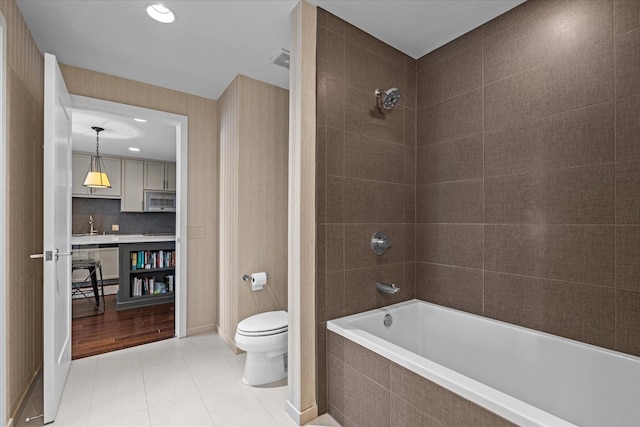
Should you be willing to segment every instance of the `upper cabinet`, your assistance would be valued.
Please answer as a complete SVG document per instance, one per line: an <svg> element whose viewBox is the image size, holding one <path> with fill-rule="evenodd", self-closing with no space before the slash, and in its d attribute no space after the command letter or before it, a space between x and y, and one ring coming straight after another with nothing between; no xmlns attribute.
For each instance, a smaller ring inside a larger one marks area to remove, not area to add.
<svg viewBox="0 0 640 427"><path fill-rule="evenodd" d="M121 212L144 212L144 204L143 181L144 170L143 166L144 162L140 160L126 159L122 159L122 180L123 184L122 188L121 207Z"/></svg>
<svg viewBox="0 0 640 427"><path fill-rule="evenodd" d="M72 197L79 197L106 198L113 198L117 199L121 198L121 159L117 158L102 156L109 179L111 183L111 188L101 189L86 187L82 185L89 167L92 155L79 153L72 153Z"/></svg>
<svg viewBox="0 0 640 427"><path fill-rule="evenodd" d="M147 190L176 191L176 163L169 163L145 161L144 164L144 189Z"/></svg>

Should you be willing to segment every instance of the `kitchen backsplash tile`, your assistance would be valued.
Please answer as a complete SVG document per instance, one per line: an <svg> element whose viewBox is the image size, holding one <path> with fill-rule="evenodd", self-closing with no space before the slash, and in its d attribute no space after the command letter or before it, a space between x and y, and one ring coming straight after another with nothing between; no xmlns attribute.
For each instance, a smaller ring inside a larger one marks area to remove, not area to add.
<svg viewBox="0 0 640 427"><path fill-rule="evenodd" d="M120 212L121 201L116 199L81 198L73 197L72 202L72 234L88 233L90 229L89 216L93 213L94 229L101 235L104 231L108 234L137 234L160 233L176 233L176 213L167 213L147 212L143 213L125 212ZM110 227L114 224L119 224L119 232L112 232Z"/></svg>

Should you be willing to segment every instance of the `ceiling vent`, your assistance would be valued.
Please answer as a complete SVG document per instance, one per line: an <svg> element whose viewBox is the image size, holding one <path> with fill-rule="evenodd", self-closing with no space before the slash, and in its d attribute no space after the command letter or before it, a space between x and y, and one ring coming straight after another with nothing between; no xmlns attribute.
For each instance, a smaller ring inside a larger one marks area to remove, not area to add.
<svg viewBox="0 0 640 427"><path fill-rule="evenodd" d="M290 54L288 50L281 48L268 62L278 65L287 69L291 68L290 67Z"/></svg>

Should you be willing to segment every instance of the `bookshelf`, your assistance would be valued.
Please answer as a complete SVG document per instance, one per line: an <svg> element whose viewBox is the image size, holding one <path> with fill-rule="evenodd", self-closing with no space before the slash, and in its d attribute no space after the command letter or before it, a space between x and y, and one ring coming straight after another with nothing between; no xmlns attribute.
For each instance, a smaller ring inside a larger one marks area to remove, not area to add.
<svg viewBox="0 0 640 427"><path fill-rule="evenodd" d="M117 310L173 302L175 295L175 270L176 254L174 241L140 243L120 244L120 285L116 305Z"/></svg>

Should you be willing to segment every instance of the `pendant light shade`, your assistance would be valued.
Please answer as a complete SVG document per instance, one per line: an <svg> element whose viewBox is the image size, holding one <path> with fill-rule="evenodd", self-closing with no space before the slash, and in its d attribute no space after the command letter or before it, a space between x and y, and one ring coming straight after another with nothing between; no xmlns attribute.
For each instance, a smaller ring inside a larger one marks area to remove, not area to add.
<svg viewBox="0 0 640 427"><path fill-rule="evenodd" d="M111 188L111 184L102 158L99 153L99 133L105 129L98 127L92 127L92 129L96 131L96 156L92 155L88 171L82 186L94 188Z"/></svg>

